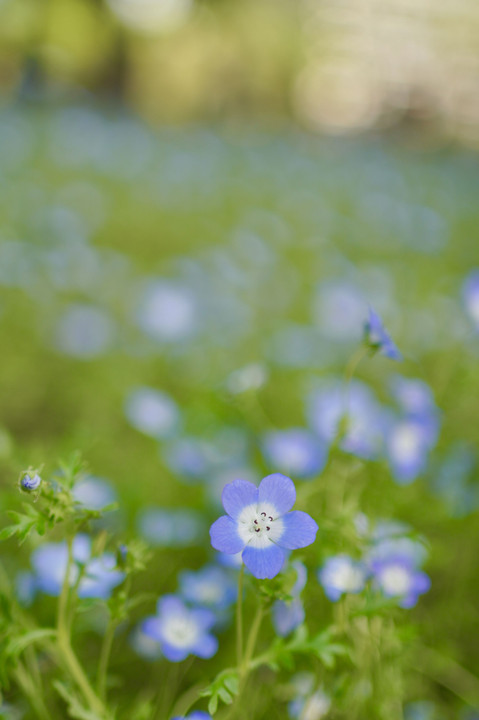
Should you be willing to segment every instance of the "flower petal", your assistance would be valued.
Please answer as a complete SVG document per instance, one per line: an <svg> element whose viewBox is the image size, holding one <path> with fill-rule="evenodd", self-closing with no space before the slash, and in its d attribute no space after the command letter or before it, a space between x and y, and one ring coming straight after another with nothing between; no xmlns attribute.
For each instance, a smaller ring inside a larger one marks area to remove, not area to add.
<svg viewBox="0 0 479 720"><path fill-rule="evenodd" d="M229 516L225 515L219 518L211 525L210 532L211 544L215 549L228 554L235 554L241 551L244 547L245 543L238 534L236 524Z"/></svg>
<svg viewBox="0 0 479 720"><path fill-rule="evenodd" d="M202 608L195 608L190 611L190 617L194 620L195 624L199 627L204 631L211 629L214 625L217 619L215 614L210 610Z"/></svg>
<svg viewBox="0 0 479 720"><path fill-rule="evenodd" d="M225 510L230 517L236 520L245 507L250 505L257 504L258 500L258 488L252 483L248 481L238 479L225 485L222 494L222 502Z"/></svg>
<svg viewBox="0 0 479 720"><path fill-rule="evenodd" d="M258 489L259 503L267 503L274 506L278 517L289 511L294 504L296 497L296 492L293 481L289 478L281 474L277 473L266 476L261 482Z"/></svg>
<svg viewBox="0 0 479 720"><path fill-rule="evenodd" d="M244 550L242 556L243 561L246 566L255 577L260 579L271 578L275 577L280 571L283 565L285 557L283 550L270 541L269 545L263 548L256 548L248 545Z"/></svg>
<svg viewBox="0 0 479 720"><path fill-rule="evenodd" d="M203 634L191 649L192 654L196 655L201 658L207 659L212 657L217 652L218 646L218 641L216 637L210 634Z"/></svg>
<svg viewBox="0 0 479 720"><path fill-rule="evenodd" d="M150 616L144 620L141 626L142 632L155 641L160 642L161 640L161 635L160 622L157 616Z"/></svg>
<svg viewBox="0 0 479 720"><path fill-rule="evenodd" d="M293 511L283 516L282 520L284 527L282 537L276 541L282 547L288 549L296 549L305 547L313 543L316 537L318 526L311 516L304 512L300 511Z"/></svg>
<svg viewBox="0 0 479 720"><path fill-rule="evenodd" d="M170 644L166 642L161 642L161 650L166 659L173 662L179 662L185 659L191 651L190 647L186 648L182 647L180 648L176 646Z"/></svg>

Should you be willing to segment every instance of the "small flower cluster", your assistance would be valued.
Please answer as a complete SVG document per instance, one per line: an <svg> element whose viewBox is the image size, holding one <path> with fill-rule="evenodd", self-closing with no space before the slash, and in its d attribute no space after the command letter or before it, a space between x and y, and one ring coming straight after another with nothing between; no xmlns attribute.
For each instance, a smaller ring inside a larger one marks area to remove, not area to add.
<svg viewBox="0 0 479 720"><path fill-rule="evenodd" d="M318 579L330 601L336 602L345 594L357 594L363 591L367 582L371 581L372 587L388 598L395 599L402 608L410 608L416 605L419 597L430 589L430 578L419 568L425 557L425 548L420 542L409 539L404 533L408 530L401 525L385 522L379 523L369 539L369 545L361 560L355 560L346 554L329 557L318 572Z"/></svg>

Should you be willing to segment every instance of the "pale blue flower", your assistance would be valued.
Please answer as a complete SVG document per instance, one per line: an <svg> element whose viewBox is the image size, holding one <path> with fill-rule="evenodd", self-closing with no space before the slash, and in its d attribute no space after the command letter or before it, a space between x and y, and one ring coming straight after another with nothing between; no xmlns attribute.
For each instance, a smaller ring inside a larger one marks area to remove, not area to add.
<svg viewBox="0 0 479 720"><path fill-rule="evenodd" d="M191 654L204 658L210 658L216 653L218 646L218 640L210 632L216 621L215 614L207 609L199 608L189 609L180 598L174 595L164 595L158 602L156 615L148 618L142 623L142 629L145 634L160 643L161 651L166 658L173 662L180 662Z"/></svg>
<svg viewBox="0 0 479 720"><path fill-rule="evenodd" d="M111 553L106 552L97 557L91 558L91 541L88 536L81 534L75 537L73 543L73 562L70 568L69 585L75 585L81 576L78 588L78 597L83 598L95 598L108 599L113 589L124 580L125 574L116 568L116 557ZM56 596L60 594L67 568L68 552L66 542L42 544L33 551L31 560L38 588L46 594Z"/></svg>
<svg viewBox="0 0 479 720"><path fill-rule="evenodd" d="M159 547L186 547L197 544L204 530L204 524L201 517L196 511L186 508L152 508L143 509L139 514L137 520L137 525L140 535L152 545Z"/></svg>
<svg viewBox="0 0 479 720"><path fill-rule="evenodd" d="M318 578L328 598L334 602L338 601L343 594L356 594L360 592L364 589L367 577L367 569L362 563L355 561L346 554L341 554L328 558L322 567L318 572Z"/></svg>
<svg viewBox="0 0 479 720"><path fill-rule="evenodd" d="M136 429L144 434L158 439L168 437L177 430L180 420L180 413L178 407L171 397L164 392L145 386L132 389L127 397L125 404L125 413L131 425Z"/></svg>
<svg viewBox="0 0 479 720"><path fill-rule="evenodd" d="M215 565L207 565L197 571L183 571L179 576L179 581L180 593L185 600L193 605L209 607L217 611L226 609L234 603L237 595L236 584L229 571Z"/></svg>
<svg viewBox="0 0 479 720"><path fill-rule="evenodd" d="M95 510L99 510L115 502L117 498L116 493L110 484L104 479L90 475L83 478L76 483L73 488L73 495L77 503L86 509Z"/></svg>
<svg viewBox="0 0 479 720"><path fill-rule="evenodd" d="M404 608L410 608L416 605L419 596L427 592L431 585L430 577L425 573L417 569L414 562L408 555L393 554L382 558L373 560L370 564L375 583L385 596L398 599L399 605Z"/></svg>
<svg viewBox="0 0 479 720"><path fill-rule="evenodd" d="M317 524L307 513L300 511L290 512L297 496L292 479L278 473L263 478L258 488L248 481L237 480L225 486L222 495L223 506L228 514L219 518L210 528L210 534L213 547L221 552L232 554L242 551L243 562L256 578L273 578L281 571L285 558L284 551L305 547L314 542L318 528Z"/></svg>
<svg viewBox="0 0 479 720"><path fill-rule="evenodd" d="M263 452L269 465L276 467L283 473L300 478L310 478L320 473L324 467L327 457L327 446L311 432L302 428L291 428L289 429L270 432L265 435L262 442Z"/></svg>
<svg viewBox="0 0 479 720"><path fill-rule="evenodd" d="M357 380L350 382L347 389L341 381L332 380L325 383L312 393L308 400L308 415L311 427L325 443L331 444L337 436L342 420L346 425L346 430L341 443L342 449L363 458L373 458L377 456L382 448L384 417L383 411L370 389L363 383Z"/></svg>

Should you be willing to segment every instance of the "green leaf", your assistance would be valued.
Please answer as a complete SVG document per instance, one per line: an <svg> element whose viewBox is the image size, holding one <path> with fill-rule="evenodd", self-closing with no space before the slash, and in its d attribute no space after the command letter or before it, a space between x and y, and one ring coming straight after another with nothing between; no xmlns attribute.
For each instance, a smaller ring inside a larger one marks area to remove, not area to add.
<svg viewBox="0 0 479 720"><path fill-rule="evenodd" d="M105 720L105 717L99 715L84 707L79 700L64 684L59 681L54 681L53 686L62 698L67 703L68 712L70 717L76 720Z"/></svg>
<svg viewBox="0 0 479 720"><path fill-rule="evenodd" d="M56 637L57 631L53 629L45 629L38 629L25 633L10 640L5 651L12 657L17 657L30 645L49 637Z"/></svg>
<svg viewBox="0 0 479 720"><path fill-rule="evenodd" d="M210 697L208 705L208 710L211 715L215 714L218 708L220 699L224 704L228 705L232 704L234 696L237 695L239 687L239 678L237 670L233 669L226 669L219 673L210 686L200 692L200 697Z"/></svg>

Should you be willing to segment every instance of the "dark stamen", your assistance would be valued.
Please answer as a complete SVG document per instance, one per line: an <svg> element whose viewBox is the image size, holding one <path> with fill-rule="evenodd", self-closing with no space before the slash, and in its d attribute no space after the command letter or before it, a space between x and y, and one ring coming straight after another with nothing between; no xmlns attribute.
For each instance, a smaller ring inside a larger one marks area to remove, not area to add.
<svg viewBox="0 0 479 720"><path fill-rule="evenodd" d="M269 531L271 528L268 526L266 526L266 530Z"/></svg>

